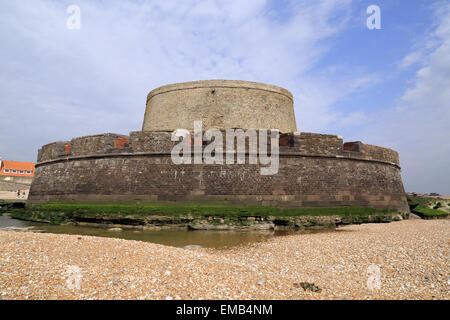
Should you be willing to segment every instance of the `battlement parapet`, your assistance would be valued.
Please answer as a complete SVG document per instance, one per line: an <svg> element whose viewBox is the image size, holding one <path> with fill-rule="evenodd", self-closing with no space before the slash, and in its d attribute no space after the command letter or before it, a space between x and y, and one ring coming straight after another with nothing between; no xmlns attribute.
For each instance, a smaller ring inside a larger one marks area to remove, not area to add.
<svg viewBox="0 0 450 320"><path fill-rule="evenodd" d="M165 153L170 151L178 142L174 141L171 141L172 132L142 131L135 131L130 133L130 143L132 147L133 152L154 152Z"/></svg>
<svg viewBox="0 0 450 320"><path fill-rule="evenodd" d="M38 151L38 163L72 157L113 154L156 153L169 155L174 146L181 141L171 141L172 132L162 131L133 131L129 136L109 133L75 138L70 141L55 142L44 146ZM294 156L318 156L357 159L384 162L399 166L398 152L390 149L357 142L348 142L344 143L342 137L337 135L311 133L303 132L291 132L289 133L280 133L278 143L281 156L290 154ZM221 129L223 148L227 148L227 131ZM267 135L267 150L271 152L271 142L270 131L264 131ZM246 152L250 152L249 144L251 135L247 135L244 142ZM194 145L194 137L190 135L186 138L186 142L189 147ZM233 150L237 151L239 142L237 138L233 137ZM260 130L256 130L255 141L259 147ZM202 141L203 149L212 142ZM245 129L242 133L249 133Z"/></svg>
<svg viewBox="0 0 450 320"><path fill-rule="evenodd" d="M68 141L57 141L59 142L55 142L47 144L41 147L38 151L37 162L42 162L57 159L65 155L65 146L70 142Z"/></svg>
<svg viewBox="0 0 450 320"><path fill-rule="evenodd" d="M102 154L114 152L123 152L127 150L130 145L129 140L129 136L117 134L109 133L96 135L86 136L72 139L70 143L71 145L71 150L67 155L73 156L77 156L93 154Z"/></svg>
<svg viewBox="0 0 450 320"><path fill-rule="evenodd" d="M41 149L38 150L38 157L37 159L38 163L48 161L60 159L65 157L78 156L84 156L96 154L117 153L131 151L129 148L129 136L109 133L99 134L74 138L70 141L60 141L44 145Z"/></svg>
<svg viewBox="0 0 450 320"><path fill-rule="evenodd" d="M342 155L343 143L342 137L335 135L322 134L302 132L293 134L294 140L294 147L289 149L298 152L306 154L325 155Z"/></svg>
<svg viewBox="0 0 450 320"><path fill-rule="evenodd" d="M364 144L362 149L363 157L368 159L379 160L394 163L398 165L399 165L399 156L398 152L388 148L377 146L366 144Z"/></svg>

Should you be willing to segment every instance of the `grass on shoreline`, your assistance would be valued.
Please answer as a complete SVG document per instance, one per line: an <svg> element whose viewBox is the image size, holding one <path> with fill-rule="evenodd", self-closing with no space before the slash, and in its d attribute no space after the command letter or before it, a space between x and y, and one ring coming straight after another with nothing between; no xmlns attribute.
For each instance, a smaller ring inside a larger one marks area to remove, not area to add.
<svg viewBox="0 0 450 320"><path fill-rule="evenodd" d="M81 214L85 216L108 215L157 215L176 216L180 215L207 216L297 216L305 215L318 216L325 216L336 215L345 216L352 215L363 216L375 214L382 214L395 213L396 209L380 209L356 207L344 207L328 208L324 207L314 208L281 208L265 206L248 206L242 207L222 205L210 205L188 204L184 205L164 204L115 204L117 203L103 204L67 203L50 203L46 204L39 204L31 206L27 206L27 210L37 212L59 212L69 214Z"/></svg>
<svg viewBox="0 0 450 320"><path fill-rule="evenodd" d="M443 210L438 209L443 206L442 203L446 203L446 200L432 198L424 197L418 197L408 196L408 203L410 207L410 211L424 218L435 218L446 217L450 214Z"/></svg>
<svg viewBox="0 0 450 320"><path fill-rule="evenodd" d="M183 225L189 221L196 223L207 220L217 224L222 218L224 224L252 224L250 217L273 220L281 223L292 224L292 218L303 216L311 216L311 224L317 224L323 216L339 216L344 220L353 223L359 223L372 220L382 222L392 221L393 217L397 213L397 209L381 209L354 207L320 208L282 208L263 206L243 206L239 207L223 204L210 205L202 204L166 204L162 203L154 204L131 204L117 203L99 204L77 203L49 203L43 204L28 205L24 208L7 211L10 216L17 219L33 221L46 222L53 224L71 223L77 221L100 223L111 223L133 225L146 224L146 217L153 216L161 216L166 218L165 223Z"/></svg>
<svg viewBox="0 0 450 320"><path fill-rule="evenodd" d="M19 209L24 210L25 206L25 203L23 202L16 202L12 201L0 200L0 216L4 215L3 214L12 210L16 210Z"/></svg>
<svg viewBox="0 0 450 320"><path fill-rule="evenodd" d="M425 205L418 205L412 210L414 214L415 213L420 214L427 217L441 217L448 216L449 214L441 210L436 209L432 209L428 207Z"/></svg>

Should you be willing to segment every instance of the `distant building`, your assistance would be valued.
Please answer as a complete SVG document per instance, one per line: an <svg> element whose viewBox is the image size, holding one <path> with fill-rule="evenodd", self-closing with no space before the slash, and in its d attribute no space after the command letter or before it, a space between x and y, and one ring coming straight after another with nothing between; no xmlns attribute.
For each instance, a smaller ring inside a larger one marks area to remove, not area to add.
<svg viewBox="0 0 450 320"><path fill-rule="evenodd" d="M0 181L10 182L30 185L34 176L35 170L35 163L25 162L11 161L7 161L0 158Z"/></svg>
<svg viewBox="0 0 450 320"><path fill-rule="evenodd" d="M431 196L440 196L440 194L432 192L433 193L428 194Z"/></svg>

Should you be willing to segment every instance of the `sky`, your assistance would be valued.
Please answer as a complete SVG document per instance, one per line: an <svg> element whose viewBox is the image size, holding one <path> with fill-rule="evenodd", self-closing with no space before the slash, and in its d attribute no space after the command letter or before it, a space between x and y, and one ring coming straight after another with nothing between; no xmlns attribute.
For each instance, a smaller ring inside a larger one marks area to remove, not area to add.
<svg viewBox="0 0 450 320"><path fill-rule="evenodd" d="M124 134L141 129L148 92L161 85L188 81L214 79L232 79L262 82L284 87L293 93L298 131L337 134L343 136L345 141L357 141L392 148L399 152L405 190L411 192L450 194L450 0L238 0L78 1L0 0L0 157L6 160L36 161L37 151L42 145L56 141L66 141L74 137L108 132ZM368 29L367 21L373 14L366 11L371 4L380 7L380 29ZM80 28L74 28L74 12L68 9L72 4L79 8Z"/></svg>

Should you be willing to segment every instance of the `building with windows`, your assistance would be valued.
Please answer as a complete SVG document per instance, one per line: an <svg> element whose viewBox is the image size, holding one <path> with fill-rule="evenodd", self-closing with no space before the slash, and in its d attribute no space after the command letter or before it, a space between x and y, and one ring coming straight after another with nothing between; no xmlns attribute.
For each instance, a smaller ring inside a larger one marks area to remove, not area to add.
<svg viewBox="0 0 450 320"><path fill-rule="evenodd" d="M0 182L7 182L19 184L29 185L31 185L32 180L34 176L35 168L35 163L25 162L11 161L7 161L0 158Z"/></svg>

